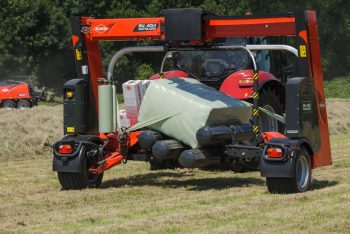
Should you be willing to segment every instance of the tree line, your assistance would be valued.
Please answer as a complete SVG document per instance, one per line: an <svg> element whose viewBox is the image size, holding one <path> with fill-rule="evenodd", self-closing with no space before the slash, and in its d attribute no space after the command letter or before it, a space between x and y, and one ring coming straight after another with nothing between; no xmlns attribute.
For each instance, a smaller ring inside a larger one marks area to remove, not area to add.
<svg viewBox="0 0 350 234"><path fill-rule="evenodd" d="M251 11L254 15L290 12L307 9L317 10L323 69L326 79L331 79L335 77L349 75L350 51L350 5L348 0L296 0L292 1L276 0L191 0L187 1L173 0L37 0L1 0L0 5L0 81L14 75L27 75L40 84L61 91L63 82L75 77L74 57L71 48L71 40L70 17L74 15L89 16L100 18L147 17L162 16L162 9L182 7L202 7L221 15L239 16ZM124 56L115 70L117 76L125 79L144 78L158 71L162 59L162 55L137 54ZM119 48L136 43L130 42L106 42L101 44L101 49L104 59L102 63L106 66L113 53Z"/></svg>

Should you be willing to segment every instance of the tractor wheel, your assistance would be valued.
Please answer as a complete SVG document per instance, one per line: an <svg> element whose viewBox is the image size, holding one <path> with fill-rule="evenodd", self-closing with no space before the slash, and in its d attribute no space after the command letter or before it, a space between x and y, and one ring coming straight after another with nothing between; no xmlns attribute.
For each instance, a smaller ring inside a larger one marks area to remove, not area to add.
<svg viewBox="0 0 350 234"><path fill-rule="evenodd" d="M290 178L281 178L267 177L266 182L269 193L281 193L279 194L304 192L308 190L310 186L311 182L311 166L310 157L308 152L305 148L301 148L296 158L296 161L293 169L294 171L294 176Z"/></svg>
<svg viewBox="0 0 350 234"><path fill-rule="evenodd" d="M259 106L273 113L283 116L283 108L281 102L280 104L280 99L279 95L275 92L275 90L269 87L265 87L267 88L264 88L260 91ZM259 122L259 124L261 132L283 132L283 124L275 119L260 111Z"/></svg>
<svg viewBox="0 0 350 234"><path fill-rule="evenodd" d="M20 109L29 109L31 106L30 102L27 100L19 100L17 104L17 108Z"/></svg>
<svg viewBox="0 0 350 234"><path fill-rule="evenodd" d="M11 100L8 100L3 103L3 108L10 110L14 109L16 108L16 104L15 102Z"/></svg>

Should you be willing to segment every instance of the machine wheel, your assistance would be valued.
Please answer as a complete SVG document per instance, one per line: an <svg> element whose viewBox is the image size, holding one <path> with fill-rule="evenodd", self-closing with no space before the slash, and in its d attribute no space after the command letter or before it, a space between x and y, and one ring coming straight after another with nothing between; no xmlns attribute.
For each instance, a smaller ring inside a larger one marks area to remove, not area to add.
<svg viewBox="0 0 350 234"><path fill-rule="evenodd" d="M3 108L8 109L8 110L15 109L16 107L16 103L14 101L10 100L6 100L3 104Z"/></svg>
<svg viewBox="0 0 350 234"><path fill-rule="evenodd" d="M87 156L88 151L84 149L85 151L82 161L82 172L76 173L60 172L56 173L58 174L58 178L63 190L83 189L88 187L89 188L94 188L99 187L102 181L103 177L103 173L101 174L94 174L88 171L89 168L96 163L95 161ZM77 137L71 136L67 136L62 139L65 140L84 140L91 141L96 143L91 136L83 136Z"/></svg>
<svg viewBox="0 0 350 234"><path fill-rule="evenodd" d="M27 100L19 100L17 104L17 108L20 109L29 109L31 106L30 102Z"/></svg>
<svg viewBox="0 0 350 234"><path fill-rule="evenodd" d="M281 115L283 115L283 108L281 102L280 104L280 99L279 95L275 92L275 90L269 87L265 87L260 91L259 106L271 112ZM262 132L283 132L283 124L271 117L260 111L259 122L260 128Z"/></svg>
<svg viewBox="0 0 350 234"><path fill-rule="evenodd" d="M281 178L267 177L266 182L269 193L283 193L281 194L289 193L293 193L304 192L308 190L310 186L311 182L311 166L310 157L308 152L305 148L301 148L296 158L296 161L293 168L294 172L294 176L290 178Z"/></svg>
<svg viewBox="0 0 350 234"><path fill-rule="evenodd" d="M89 166L87 162L86 157L83 158L85 158L83 164L83 171L79 173L58 172L58 178L63 190L65 190L84 189L88 187L89 188L94 188L99 187L101 183L103 178L103 174L93 174L89 172L88 173Z"/></svg>

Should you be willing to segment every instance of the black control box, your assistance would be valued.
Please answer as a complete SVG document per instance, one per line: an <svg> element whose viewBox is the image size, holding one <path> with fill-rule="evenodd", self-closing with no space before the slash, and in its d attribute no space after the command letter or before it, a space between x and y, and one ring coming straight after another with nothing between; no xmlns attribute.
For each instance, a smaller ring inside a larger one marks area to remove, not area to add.
<svg viewBox="0 0 350 234"><path fill-rule="evenodd" d="M295 78L291 78L287 81L286 86L286 135L290 138L306 138L310 143L314 149L318 149L320 145L320 138L317 108L319 108L316 104L316 93L312 90L316 90L311 86L313 85L310 78L306 77L297 77Z"/></svg>
<svg viewBox="0 0 350 234"><path fill-rule="evenodd" d="M183 8L181 9L168 9L163 11L165 19L165 40L174 42L179 41L186 41L201 40L203 35L202 34L202 18L204 13L204 9L194 8Z"/></svg>
<svg viewBox="0 0 350 234"><path fill-rule="evenodd" d="M87 108L88 99L87 92L87 82L83 79L72 79L65 83L64 86L64 134L86 134L88 129L88 120L87 115L88 117Z"/></svg>

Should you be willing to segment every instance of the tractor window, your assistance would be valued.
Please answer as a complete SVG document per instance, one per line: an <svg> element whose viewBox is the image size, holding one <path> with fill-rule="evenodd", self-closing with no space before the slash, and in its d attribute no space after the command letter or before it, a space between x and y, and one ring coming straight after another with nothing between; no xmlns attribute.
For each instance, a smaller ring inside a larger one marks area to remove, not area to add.
<svg viewBox="0 0 350 234"><path fill-rule="evenodd" d="M177 65L180 69L188 72L195 77L201 80L211 80L220 79L235 71L244 69L251 64L250 58L247 52L241 49L237 49L235 50L226 50L194 51L185 51L176 53L177 55Z"/></svg>

